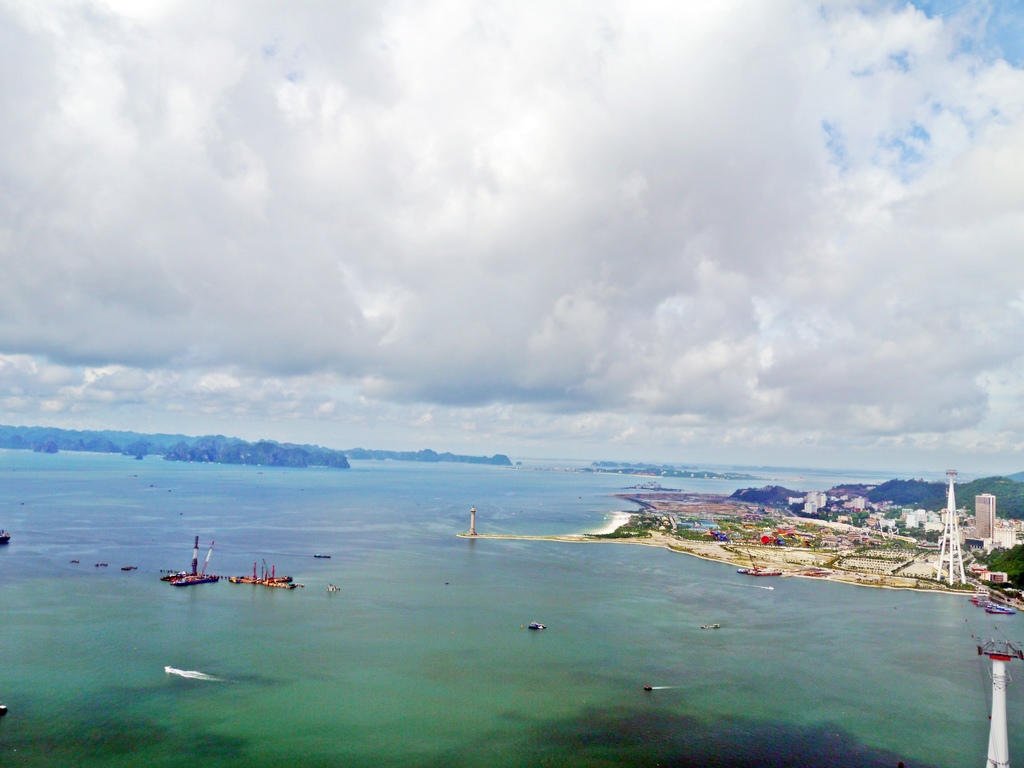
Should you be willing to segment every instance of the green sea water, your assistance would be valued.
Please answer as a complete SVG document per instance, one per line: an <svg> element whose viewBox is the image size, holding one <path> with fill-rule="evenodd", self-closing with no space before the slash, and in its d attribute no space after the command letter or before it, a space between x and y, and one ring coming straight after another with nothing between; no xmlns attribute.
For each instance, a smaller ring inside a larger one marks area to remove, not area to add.
<svg viewBox="0 0 1024 768"><path fill-rule="evenodd" d="M13 532L12 543L0 551L0 698L11 710L0 722L0 766L698 766L959 766L984 764L991 680L975 651L976 637L1022 637L1019 616L992 618L958 597L861 588L799 579L746 580L728 566L643 546L459 539L476 505L479 531L546 534L599 529L627 481L617 477L485 467L365 462L343 471L188 465L110 456L0 452L0 526ZM241 576L263 561L307 586L291 591L218 583L177 589L158 580L161 570L188 568L194 535L200 535L200 561L215 538L210 571ZM1024 677L1008 694L1011 756L1024 757ZM166 673L165 667L202 674L201 679ZM523 628L534 619L549 626L539 633Z"/></svg>

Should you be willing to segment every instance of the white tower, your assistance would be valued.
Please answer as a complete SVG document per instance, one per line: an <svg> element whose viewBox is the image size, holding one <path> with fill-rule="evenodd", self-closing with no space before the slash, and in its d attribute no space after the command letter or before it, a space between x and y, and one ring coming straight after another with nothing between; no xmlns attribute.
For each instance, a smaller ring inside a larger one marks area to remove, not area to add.
<svg viewBox="0 0 1024 768"><path fill-rule="evenodd" d="M469 535L473 536L477 535L475 528L476 513L475 506L470 509L471 521Z"/></svg>
<svg viewBox="0 0 1024 768"><path fill-rule="evenodd" d="M992 704L990 734L986 768L1010 768L1008 748L1006 709L1006 688L1010 679L1004 664L1014 658L1024 660L1024 652L1016 644L1006 641L987 640L983 645L978 646L978 655L988 655L992 661Z"/></svg>
<svg viewBox="0 0 1024 768"><path fill-rule="evenodd" d="M945 521L936 573L936 578L942 582L944 569L947 571L947 580L950 585L967 582L964 569L955 499L954 480L957 473L954 469L946 472L949 479L949 487L947 493L947 506Z"/></svg>

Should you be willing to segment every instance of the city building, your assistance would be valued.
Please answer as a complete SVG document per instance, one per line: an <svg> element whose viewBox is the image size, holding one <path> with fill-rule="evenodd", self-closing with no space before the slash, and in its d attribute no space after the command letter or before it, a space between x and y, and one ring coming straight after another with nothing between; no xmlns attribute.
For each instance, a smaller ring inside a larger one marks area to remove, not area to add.
<svg viewBox="0 0 1024 768"><path fill-rule="evenodd" d="M991 494L981 494L975 496L976 513L975 514L975 523L976 533L979 538L992 539L996 523L996 497Z"/></svg>
<svg viewBox="0 0 1024 768"><path fill-rule="evenodd" d="M1017 545L1017 538L1015 529L1011 527L998 526L993 532L991 539L993 547L1010 549Z"/></svg>

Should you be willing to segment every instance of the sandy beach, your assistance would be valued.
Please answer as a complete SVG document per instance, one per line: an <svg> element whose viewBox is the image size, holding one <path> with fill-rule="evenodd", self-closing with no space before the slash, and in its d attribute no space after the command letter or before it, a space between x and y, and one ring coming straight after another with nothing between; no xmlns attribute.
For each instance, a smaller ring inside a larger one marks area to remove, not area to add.
<svg viewBox="0 0 1024 768"><path fill-rule="evenodd" d="M602 527L589 533L593 535L604 535L613 533L620 527L628 523L630 517L630 513L621 511L607 513L606 518L606 524Z"/></svg>

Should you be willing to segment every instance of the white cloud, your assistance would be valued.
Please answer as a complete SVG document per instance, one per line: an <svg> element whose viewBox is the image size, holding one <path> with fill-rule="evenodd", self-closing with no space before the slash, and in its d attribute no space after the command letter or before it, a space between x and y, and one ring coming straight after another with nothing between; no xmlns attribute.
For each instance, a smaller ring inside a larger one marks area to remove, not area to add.
<svg viewBox="0 0 1024 768"><path fill-rule="evenodd" d="M406 443L424 436L535 448L553 440L578 454L616 446L684 457L712 449L831 446L986 453L985 435L1016 461L1021 427L1011 414L1020 401L1021 263L1024 72L994 55L975 16L929 17L910 5L840 2L822 8L790 0L750 3L595 2L558 5L529 2L356 3L289 8L184 2L0 4L0 111L0 402L11 420L36 414L99 421L216 424L320 439L349 429Z"/></svg>

